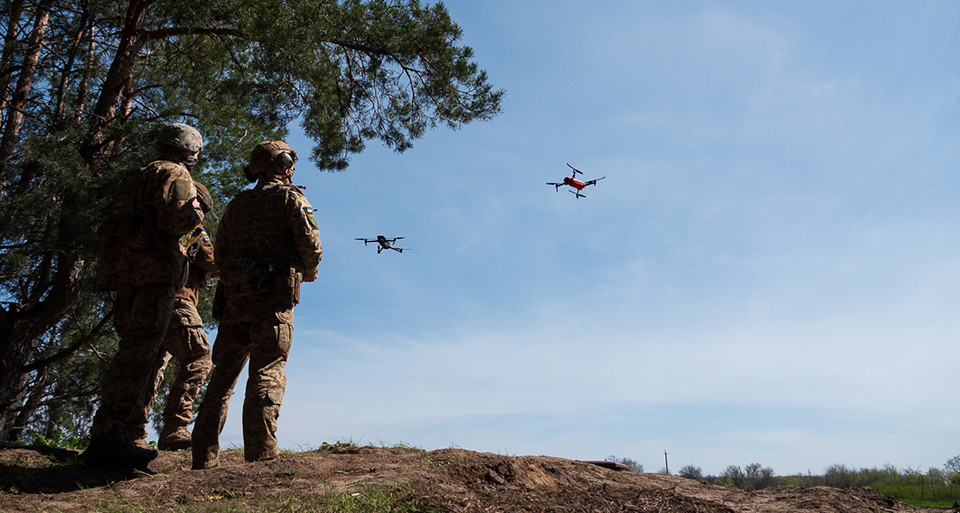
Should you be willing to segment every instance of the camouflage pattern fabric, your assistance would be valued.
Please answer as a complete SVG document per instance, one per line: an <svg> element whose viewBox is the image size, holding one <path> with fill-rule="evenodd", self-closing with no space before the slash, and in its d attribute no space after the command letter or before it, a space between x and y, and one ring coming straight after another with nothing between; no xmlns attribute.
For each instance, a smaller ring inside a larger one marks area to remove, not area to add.
<svg viewBox="0 0 960 513"><path fill-rule="evenodd" d="M117 424L123 429L130 414L138 406L141 393L151 381L149 372L160 349L173 311L175 293L183 286L186 275L186 258L178 238L202 222L203 212L192 205L196 190L188 170L184 165L167 160L158 160L140 170L135 202L143 206L137 210L153 213L138 220L132 232L100 231L105 240L99 268L98 283L101 289L117 291L113 323L120 338L118 350L105 375L101 387L101 402L93 421L90 435L104 439ZM125 199L115 198L115 202Z"/></svg>
<svg viewBox="0 0 960 513"><path fill-rule="evenodd" d="M246 259L269 259L282 261L297 269L301 274L314 274L322 257L322 249L319 239L319 232L312 207L298 187L274 181L264 184L259 184L253 189L241 191L227 206L218 228L214 245L216 262L221 271L221 279L226 280L225 285L242 285L248 283L247 276L235 269L226 270Z"/></svg>
<svg viewBox="0 0 960 513"><path fill-rule="evenodd" d="M179 241L180 236L189 232L204 220L201 208L192 206L192 201L197 195L197 190L184 164L159 159L138 171L137 199L133 202L140 206L134 210L142 213L132 232L103 230L99 233L105 239L98 272L98 287L102 290L117 290L119 286L161 283L174 283L182 285L186 276L187 257Z"/></svg>
<svg viewBox="0 0 960 513"><path fill-rule="evenodd" d="M214 254L221 273L220 282L224 304L213 352L213 368L204 399L199 408L193 433L193 469L215 467L219 457L219 435L226 420L231 395L244 366L250 361L243 408L244 457L248 461L271 459L278 455L276 434L278 417L286 385L285 368L292 342L294 306L299 302L299 288L304 274L313 275L323 255L312 207L298 188L275 181L262 181L253 189L241 192L229 203L218 227Z"/></svg>
<svg viewBox="0 0 960 513"><path fill-rule="evenodd" d="M228 301L213 349L214 368L198 413L193 432L193 468L206 468L217 465L220 450L219 436L227 417L230 399L241 372L249 359L249 368L242 413L242 418L245 461L255 461L275 458L279 453L275 434L286 383L285 368L292 342L293 322L293 309L249 315L245 310L245 301Z"/></svg>
<svg viewBox="0 0 960 513"><path fill-rule="evenodd" d="M167 329L162 345L162 350L158 352L150 371L151 379L127 421L126 430L130 438L134 440L144 439L147 435L146 427L150 410L163 379L163 373L172 356L179 362L179 369L167 397L167 402L163 412L164 431L174 431L180 427L185 427L193 420L193 406L204 381L212 366L211 351L201 318L194 303L177 297L173 314Z"/></svg>
<svg viewBox="0 0 960 513"><path fill-rule="evenodd" d="M199 303L199 291L207 286L212 276L218 272L214 259L214 248L207 232L203 230L194 247L188 249L188 254L192 254L187 280L183 288L178 292L177 297L188 301L195 305Z"/></svg>
<svg viewBox="0 0 960 513"><path fill-rule="evenodd" d="M199 290L206 286L210 275L216 271L213 255L213 245L204 231L203 236L187 249L188 254L194 255L190 263L187 282L176 294L175 307L160 350L154 361L149 374L148 384L141 394L138 406L132 412L126 423L126 432L133 441L146 439L149 414L163 378L163 373L172 355L179 363L179 370L167 396L167 402L163 412L164 425L163 432L172 432L189 424L193 418L193 405L212 365L210 347L197 306L199 299ZM202 225L198 225L198 229L202 230Z"/></svg>
<svg viewBox="0 0 960 513"><path fill-rule="evenodd" d="M116 306L114 312L114 326L120 338L118 350L103 378L101 389L101 403L96 413L91 429L91 436L106 435L116 423L125 426L130 413L139 407L141 393L149 383L148 372L160 350L173 309L175 295L180 286L172 284L149 284L136 287L123 285L117 292Z"/></svg>

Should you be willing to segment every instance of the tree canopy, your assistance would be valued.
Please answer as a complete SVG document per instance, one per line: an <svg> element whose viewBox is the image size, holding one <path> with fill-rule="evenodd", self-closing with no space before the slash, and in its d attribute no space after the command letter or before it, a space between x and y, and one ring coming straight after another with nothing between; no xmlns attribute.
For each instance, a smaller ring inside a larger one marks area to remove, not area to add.
<svg viewBox="0 0 960 513"><path fill-rule="evenodd" d="M201 3L164 0L8 0L0 16L3 44L0 60L0 292L0 438L15 438L33 413L43 409L49 429L66 410L74 421L90 413L97 378L109 356L114 338L109 324L112 302L92 287L101 244L93 232L121 174L153 159L157 130L166 123L182 121L198 128L207 141L194 177L208 186L221 204L244 185L239 170L253 146L265 138L281 138L295 121L313 142L310 158L323 170L343 170L368 141L377 140L397 151L405 151L432 126L452 127L497 115L503 92L492 87L443 4L422 4L417 0L209 0Z"/></svg>

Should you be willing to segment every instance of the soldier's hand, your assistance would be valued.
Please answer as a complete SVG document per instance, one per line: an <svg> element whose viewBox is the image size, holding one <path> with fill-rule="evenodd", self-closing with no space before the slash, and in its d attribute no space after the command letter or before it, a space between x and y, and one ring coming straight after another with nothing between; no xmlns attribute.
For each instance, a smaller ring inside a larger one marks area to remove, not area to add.
<svg viewBox="0 0 960 513"><path fill-rule="evenodd" d="M318 271L316 271L310 275L304 275L303 278L303 282L314 282L318 277Z"/></svg>

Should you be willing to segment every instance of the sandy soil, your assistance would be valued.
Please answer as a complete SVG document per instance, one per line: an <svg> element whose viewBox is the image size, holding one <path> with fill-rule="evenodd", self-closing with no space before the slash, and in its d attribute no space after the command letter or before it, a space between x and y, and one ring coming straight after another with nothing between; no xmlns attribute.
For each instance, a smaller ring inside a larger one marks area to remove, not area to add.
<svg viewBox="0 0 960 513"><path fill-rule="evenodd" d="M84 512L95 511L255 511L259 507L278 512L277 503L287 504L290 511L309 511L331 494L347 499L377 490L387 493L410 511L479 512L531 512L554 511L694 513L733 512L813 512L914 513L945 510L920 510L866 489L847 490L819 487L774 491L744 491L715 486L670 475L633 473L604 468L590 463L545 456L510 456L453 449L424 452L417 449L340 446L311 452L285 453L272 462L244 463L240 450L225 451L219 468L198 471L190 470L189 452L165 452L149 466L154 475L119 476L102 473L78 463L74 450L12 448L0 449L0 512L41 511Z"/></svg>

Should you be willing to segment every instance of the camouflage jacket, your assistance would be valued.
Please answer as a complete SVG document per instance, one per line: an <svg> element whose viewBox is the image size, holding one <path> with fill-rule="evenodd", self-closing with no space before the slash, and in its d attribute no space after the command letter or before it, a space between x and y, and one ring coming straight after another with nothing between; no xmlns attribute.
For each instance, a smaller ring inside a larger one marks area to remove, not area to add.
<svg viewBox="0 0 960 513"><path fill-rule="evenodd" d="M206 232L202 230L202 225L198 225L197 230L201 230L198 239L187 249L188 255L193 255L189 262L187 279L184 285L178 293L176 297L184 299L195 305L199 303L199 291L206 286L211 276L217 273L217 269L214 259L214 250L212 242Z"/></svg>
<svg viewBox="0 0 960 513"><path fill-rule="evenodd" d="M315 274L323 253L318 228L311 205L301 191L294 185L284 184L278 181L258 183L255 188L241 191L228 204L219 224L214 244L215 262L221 274L221 283L226 286L244 285L272 266L286 266L298 273L309 276Z"/></svg>
<svg viewBox="0 0 960 513"><path fill-rule="evenodd" d="M116 290L120 285L133 286L148 284L167 283L182 285L186 277L187 258L179 237L189 232L203 221L203 212L192 204L198 193L187 168L183 164L159 159L136 171L130 178L134 186L123 188L122 194L136 196L132 201L125 197L115 197L113 204L133 204L137 208L129 210L133 221L124 225L127 229L119 230L102 226L98 234L105 239L99 266L98 287L103 290Z"/></svg>

